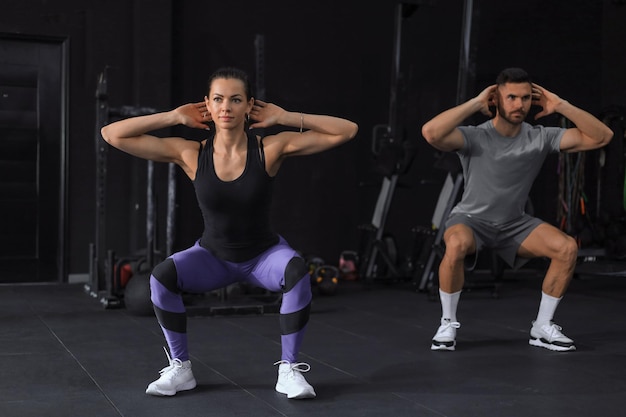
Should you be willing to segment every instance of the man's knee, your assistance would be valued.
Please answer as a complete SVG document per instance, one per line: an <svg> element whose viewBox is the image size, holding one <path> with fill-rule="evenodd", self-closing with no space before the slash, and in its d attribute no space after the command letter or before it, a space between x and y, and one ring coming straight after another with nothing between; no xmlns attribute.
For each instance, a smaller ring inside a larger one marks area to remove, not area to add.
<svg viewBox="0 0 626 417"><path fill-rule="evenodd" d="M458 260L462 260L469 254L475 252L475 243L472 230L467 225L460 224L449 227L446 231L444 238L446 251L446 256L452 259Z"/></svg>
<svg viewBox="0 0 626 417"><path fill-rule="evenodd" d="M564 244L560 248L558 255L557 255L561 261L571 265L575 264L578 256L578 245L576 241L572 236L566 235L565 237Z"/></svg>

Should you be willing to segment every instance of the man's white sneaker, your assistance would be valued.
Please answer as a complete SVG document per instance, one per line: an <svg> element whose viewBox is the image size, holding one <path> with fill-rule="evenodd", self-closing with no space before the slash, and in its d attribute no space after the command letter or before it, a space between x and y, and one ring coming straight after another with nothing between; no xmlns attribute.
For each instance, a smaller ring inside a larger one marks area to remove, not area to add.
<svg viewBox="0 0 626 417"><path fill-rule="evenodd" d="M316 394L313 388L306 380L302 374L310 370L310 366L306 363L292 363L282 360L273 364L275 365L279 365L277 383L275 388L278 393L286 394L289 399L299 399L314 398Z"/></svg>
<svg viewBox="0 0 626 417"><path fill-rule="evenodd" d="M165 350L169 364L168 366L159 371L161 375L159 379L149 384L146 390L146 394L158 396L174 396L178 391L190 390L196 387L196 381L193 375L191 367L191 362L188 360L184 362L177 358L171 359L167 350Z"/></svg>
<svg viewBox="0 0 626 417"><path fill-rule="evenodd" d="M534 321L530 331L529 345L540 347L555 351L571 351L576 350L574 343L574 341L566 336L561 332L562 328L553 322L545 323L542 325L537 325Z"/></svg>
<svg viewBox="0 0 626 417"><path fill-rule="evenodd" d="M455 337L456 339L456 329L460 328L460 323L451 321L451 320L446 318L442 318L440 326L432 340L431 350L443 350L454 351L456 344Z"/></svg>

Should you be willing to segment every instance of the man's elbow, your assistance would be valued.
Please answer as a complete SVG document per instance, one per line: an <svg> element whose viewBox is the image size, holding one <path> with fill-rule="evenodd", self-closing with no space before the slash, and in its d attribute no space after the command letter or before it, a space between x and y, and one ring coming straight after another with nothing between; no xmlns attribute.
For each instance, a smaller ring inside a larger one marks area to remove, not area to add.
<svg viewBox="0 0 626 417"><path fill-rule="evenodd" d="M427 142L433 146L435 142L436 144L436 136L434 130L430 125L431 124L427 123L422 126L422 127L421 131L422 135Z"/></svg>
<svg viewBox="0 0 626 417"><path fill-rule="evenodd" d="M601 147L606 145L610 143L614 136L615 135L612 129L611 129L607 126L606 125L602 136L600 140L600 145Z"/></svg>

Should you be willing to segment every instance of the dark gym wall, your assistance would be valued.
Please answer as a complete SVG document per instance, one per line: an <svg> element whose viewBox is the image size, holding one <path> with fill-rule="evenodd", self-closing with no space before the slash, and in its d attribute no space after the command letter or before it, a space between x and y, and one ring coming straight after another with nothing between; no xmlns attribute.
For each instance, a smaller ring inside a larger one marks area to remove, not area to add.
<svg viewBox="0 0 626 417"><path fill-rule="evenodd" d="M255 75L255 36L265 36L265 98L296 111L333 113L357 121L361 127L356 140L324 154L287 161L277 179L275 226L297 249L325 257L334 264L341 250L358 247L358 225L370 221L380 181L371 150L372 127L388 121L395 2L379 0L365 4L361 1L332 2L328 0L295 3L282 0L263 2L236 2L117 0L102 2L24 0L5 2L0 19L0 33L65 36L70 39L69 167L68 272L88 272L88 245L95 239L94 98L97 77L108 64L110 105L139 105L165 109L204 97L208 73L222 65L238 65ZM595 114L607 106L626 103L626 82L623 76L626 9L622 0L505 3L494 0L475 0L477 30L473 35L474 81L468 88L470 96L487 86L503 66L519 65L527 68L539 83ZM463 1L456 0L420 1L417 9L404 23L402 59L403 91L399 115L406 137L418 143L416 160L400 181L387 223L402 253L411 243L410 227L429 224L444 173L432 167L437 155L422 140L419 128L426 120L455 103ZM108 207L110 247L121 255L141 249L145 242L145 164L111 149L110 156ZM179 171L176 249L188 246L199 235L200 219L189 182ZM536 183L548 187L532 193L548 196L557 179L549 165ZM553 204L547 197L537 214L551 221ZM157 173L162 194L164 166ZM162 235L164 219L160 217Z"/></svg>
<svg viewBox="0 0 626 417"><path fill-rule="evenodd" d="M180 87L174 96L177 103L201 99L206 92L206 79L213 70L222 65L235 65L246 69L256 82L255 42L258 36L264 40L263 65L265 97L260 97L295 111L332 114L357 121L361 127L356 140L322 154L286 160L276 180L275 209L273 219L276 229L297 249L308 254L316 254L336 263L338 251L355 246L356 227L370 209L359 203L358 183L363 171L368 169L372 158L368 150L369 133L373 122L385 117L389 84L386 80L390 72L393 6L364 7L354 2L333 2L324 0L317 2L294 3L287 1L273 1L271 5L250 3L242 14L241 1L225 4L209 13L198 13L198 2L177 3L177 20L186 23L177 29L177 50L179 62L193 62L191 66L178 68ZM179 224L186 236L197 236L200 223ZM191 200L193 191L189 185L181 184L180 191ZM178 243L184 247L192 243L187 239ZM222 16L237 16L233 20Z"/></svg>
<svg viewBox="0 0 626 417"><path fill-rule="evenodd" d="M494 82L499 70L506 66L517 66L525 68L531 75L533 81L577 105L596 115L600 114L604 106L601 90L602 70L602 15L603 5L601 1L576 0L566 2L547 2L539 0L528 1L512 15L515 19L506 17L507 7L495 0L479 0L480 10L475 18L477 29L476 43L481 46L476 53L476 92ZM531 199L538 214L547 221L557 224L558 186L558 155L552 155L546 161L531 193ZM559 126L559 115L538 119L535 123L551 126Z"/></svg>
<svg viewBox="0 0 626 417"><path fill-rule="evenodd" d="M50 35L68 38L70 47L67 60L69 64L68 141L67 161L68 177L68 229L65 238L67 242L67 269L70 274L87 273L89 269L89 244L94 242L95 226L95 92L98 76L108 65L109 85L108 93L116 102L112 105L135 105L143 102L155 107L168 107L170 103L170 82L171 24L170 1L131 2L117 1L85 3L78 1L41 1L28 0L4 2L0 18L0 32L29 36ZM131 231L137 223L143 226L134 211L136 199L145 199L145 190L137 196L132 196L134 178L145 170L136 166L137 162L112 149L109 155L107 207L109 246L124 253L132 241L139 239Z"/></svg>

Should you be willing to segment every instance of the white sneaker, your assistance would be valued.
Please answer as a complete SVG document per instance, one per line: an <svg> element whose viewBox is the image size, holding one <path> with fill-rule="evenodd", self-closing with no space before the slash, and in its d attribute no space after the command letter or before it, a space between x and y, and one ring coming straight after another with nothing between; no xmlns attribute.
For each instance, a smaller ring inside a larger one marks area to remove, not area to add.
<svg viewBox="0 0 626 417"><path fill-rule="evenodd" d="M278 393L286 394L289 399L299 399L314 398L316 394L312 386L307 382L302 373L310 371L310 365L306 363L292 363L282 360L273 364L275 365L279 365L277 383L275 388Z"/></svg>
<svg viewBox="0 0 626 417"><path fill-rule="evenodd" d="M178 391L190 390L196 387L196 382L191 369L191 362L188 360L184 362L177 358L172 359L166 349L165 350L169 364L170 365L159 371L161 375L159 379L149 384L146 390L146 394L158 396L174 396Z"/></svg>
<svg viewBox="0 0 626 417"><path fill-rule="evenodd" d="M460 328L460 322L452 322L450 319L444 318L441 319L441 324L432 340L431 350L443 350L454 351L456 344L455 337L456 339L456 329Z"/></svg>
<svg viewBox="0 0 626 417"><path fill-rule="evenodd" d="M529 344L533 346L542 347L555 351L571 351L576 350L574 343L574 341L566 336L561 332L562 328L553 322L546 323L539 326L534 321L530 331L530 335Z"/></svg>

